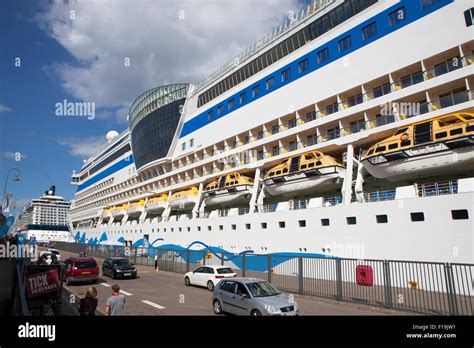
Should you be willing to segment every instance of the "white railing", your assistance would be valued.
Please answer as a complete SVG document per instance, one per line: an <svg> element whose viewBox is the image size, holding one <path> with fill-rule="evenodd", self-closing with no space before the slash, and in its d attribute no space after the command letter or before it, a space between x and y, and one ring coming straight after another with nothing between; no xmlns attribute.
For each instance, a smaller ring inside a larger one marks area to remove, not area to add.
<svg viewBox="0 0 474 348"><path fill-rule="evenodd" d="M417 185L418 190L417 191L419 197L426 197L442 195L455 194L458 192L458 184L457 180L453 180L449 181L436 183Z"/></svg>
<svg viewBox="0 0 474 348"><path fill-rule="evenodd" d="M394 200L395 198L395 190L379 190L381 191L376 191L368 193L364 193L364 202L372 202L387 201Z"/></svg>

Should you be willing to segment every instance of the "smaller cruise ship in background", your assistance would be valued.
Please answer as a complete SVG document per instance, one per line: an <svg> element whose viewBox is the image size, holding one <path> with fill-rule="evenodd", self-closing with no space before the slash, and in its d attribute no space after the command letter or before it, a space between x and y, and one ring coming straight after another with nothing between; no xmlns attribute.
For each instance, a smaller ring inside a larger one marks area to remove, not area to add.
<svg viewBox="0 0 474 348"><path fill-rule="evenodd" d="M32 199L25 207L23 211L19 214L16 225L17 232L22 233L28 241L31 237L35 237L37 242L52 242L57 241L70 242L75 241L68 228L66 219L71 204L63 199L65 198L56 195L56 189L54 185L42 195L39 199Z"/></svg>

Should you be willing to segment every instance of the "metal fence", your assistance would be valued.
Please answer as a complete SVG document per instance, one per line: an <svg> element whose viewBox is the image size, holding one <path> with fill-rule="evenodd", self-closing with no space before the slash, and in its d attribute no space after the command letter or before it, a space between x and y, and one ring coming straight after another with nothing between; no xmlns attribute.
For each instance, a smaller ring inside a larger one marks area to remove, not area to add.
<svg viewBox="0 0 474 348"><path fill-rule="evenodd" d="M126 256L131 258L135 264L154 266L155 255L160 270L184 274L206 264L226 265L234 268L239 276L266 279L282 291L348 302L363 304L432 315L474 315L474 264L381 260L368 260L337 258L305 257L288 254L259 255L247 253L238 254L217 252L208 250L174 250L155 248L92 245L72 243L55 243L58 249L75 253L86 252L89 256L101 258L113 256Z"/></svg>

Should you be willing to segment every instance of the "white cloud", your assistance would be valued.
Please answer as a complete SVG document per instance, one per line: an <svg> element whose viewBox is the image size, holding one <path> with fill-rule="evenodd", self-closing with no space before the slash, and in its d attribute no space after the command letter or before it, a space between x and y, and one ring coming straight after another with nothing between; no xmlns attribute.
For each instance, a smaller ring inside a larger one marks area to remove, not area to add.
<svg viewBox="0 0 474 348"><path fill-rule="evenodd" d="M197 82L211 73L282 23L289 11L298 9L298 0L268 0L264 1L246 0L186 0L176 1L168 0L154 1L150 0L122 1L103 0L92 2L52 2L37 16L37 20L47 33L61 44L76 60L76 64L62 63L51 64L50 68L57 76L64 89L73 96L88 102L95 102L98 107L123 109L117 111L114 116L124 119L129 106L137 96L146 90L160 85L185 82ZM124 63L126 58L130 59L130 66L126 67ZM69 18L74 10L74 19Z"/></svg>
<svg viewBox="0 0 474 348"><path fill-rule="evenodd" d="M74 156L80 157L84 159L87 159L97 154L98 150L107 143L105 136L93 136L85 138L67 138L59 139L58 143L69 148L69 153Z"/></svg>
<svg viewBox="0 0 474 348"><path fill-rule="evenodd" d="M12 110L12 109L8 107L8 106L4 104L0 104L0 113L3 112L11 112Z"/></svg>

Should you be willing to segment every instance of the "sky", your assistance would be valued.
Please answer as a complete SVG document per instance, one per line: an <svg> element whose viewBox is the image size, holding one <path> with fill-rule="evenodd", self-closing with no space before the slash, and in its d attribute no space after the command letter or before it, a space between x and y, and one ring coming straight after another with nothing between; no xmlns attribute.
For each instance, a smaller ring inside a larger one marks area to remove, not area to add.
<svg viewBox="0 0 474 348"><path fill-rule="evenodd" d="M101 145L106 144L105 135L110 130L123 131L127 126L128 110L134 99L148 89L172 83L197 83L277 27L310 1L307 0L122 0L0 0L0 183L2 192L9 168L20 169L20 181L13 181L14 170L7 184L7 191L13 193L15 212L22 208L29 199L38 197L52 185L56 185L56 193L69 200L73 198L76 188L69 184L72 170L79 170L83 160L93 155ZM94 106L94 114L70 116L58 114L57 103L71 102L84 102Z"/></svg>

